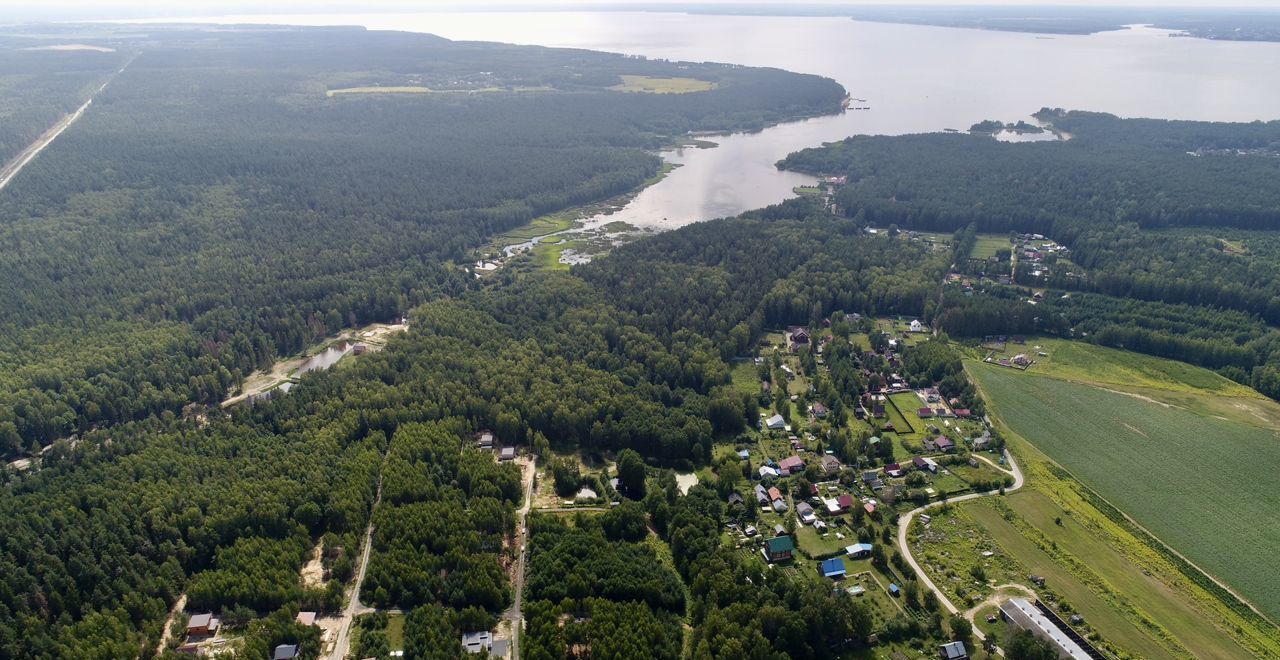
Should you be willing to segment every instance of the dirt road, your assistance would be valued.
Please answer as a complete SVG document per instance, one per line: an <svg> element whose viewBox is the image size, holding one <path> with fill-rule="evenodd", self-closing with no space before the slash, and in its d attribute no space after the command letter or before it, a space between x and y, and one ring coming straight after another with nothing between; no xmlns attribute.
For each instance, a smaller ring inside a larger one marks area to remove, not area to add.
<svg viewBox="0 0 1280 660"><path fill-rule="evenodd" d="M371 551L371 540L374 529L372 515L380 502L382 489L382 479L380 475L374 504L371 508L370 521L366 529L363 542L360 561L355 579L350 590L347 606L344 611L335 642L329 657L333 660L342 660L348 656L350 643L350 630L355 616L375 611L370 607L363 606L360 601L360 591L364 580Z"/></svg>
<svg viewBox="0 0 1280 660"><path fill-rule="evenodd" d="M518 517L514 546L517 552L516 567L512 578L513 602L510 608L502 614L502 618L512 623L511 658L520 658L519 643L522 625L522 600L527 552L527 516L532 506L534 479L536 467L532 458L526 456L518 460L522 469L522 478L524 489L524 501L517 513Z"/></svg>
<svg viewBox="0 0 1280 660"><path fill-rule="evenodd" d="M910 550L907 537L912 520L918 514L930 509L949 503L956 503L996 494L998 490L984 493L973 493L943 501L933 502L912 510L901 516L899 520L898 539L899 550L905 560L915 573L921 584L932 591L948 613L959 613L960 611L934 583L922 569L916 561ZM974 456L999 470L1014 477L1014 484L1006 492L1014 491L1022 487L1025 482L1023 474L1011 455L1006 450L1004 457L1010 469L1006 470L983 456ZM975 628L974 634L980 641L986 638L981 631Z"/></svg>
<svg viewBox="0 0 1280 660"><path fill-rule="evenodd" d="M35 141L0 169L0 190L7 186L25 166L34 160L38 155L42 151L86 112L95 97L102 92L115 77L125 71L136 55L110 77L75 111L62 119L52 127L39 136Z"/></svg>

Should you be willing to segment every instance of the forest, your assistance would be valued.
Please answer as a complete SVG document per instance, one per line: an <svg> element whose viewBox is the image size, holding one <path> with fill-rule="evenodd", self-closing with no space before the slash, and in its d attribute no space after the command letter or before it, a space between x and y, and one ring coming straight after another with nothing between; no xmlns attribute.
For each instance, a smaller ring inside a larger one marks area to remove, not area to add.
<svg viewBox="0 0 1280 660"><path fill-rule="evenodd" d="M858 137L789 155L779 166L807 171L848 174L850 182L835 193L843 214L860 224L957 233L958 242L969 232L1042 234L1070 247L1070 264L1037 278L1024 268L1015 275L1017 288L986 287L978 297L949 291L935 311L944 329L956 336L973 337L1012 332L1045 332L1178 359L1212 368L1274 397L1278 396L1275 324L1280 324L1280 271L1276 266L1273 232L1280 228L1280 196L1272 183L1280 173L1280 122L1228 123L1125 119L1098 113L1042 109L1035 118L1071 138L1066 141L1012 144L977 135L933 134L893 137ZM1032 287L1049 289L1036 308L1025 304Z"/></svg>
<svg viewBox="0 0 1280 660"><path fill-rule="evenodd" d="M0 196L0 391L0 454L34 453L58 438L199 403L218 403L245 375L343 328L396 318L427 299L458 294L467 282L456 262L489 235L520 225L539 215L629 191L656 173L660 161L651 151L691 131L754 129L783 119L839 111L843 90L831 80L767 69L663 62L593 52L448 41L437 37L346 28L209 30L194 28L155 29L144 37L109 27L93 42L118 53L60 53L67 59L39 64L66 80L16 109L41 119L66 106L61 97L95 73L82 58L120 54L135 57L79 121L24 170ZM609 90L623 75L678 74L716 82L713 90L679 95L631 94ZM325 94L331 88L411 83L441 90L437 94ZM10 50L0 64L18 70L25 60L11 52L33 41L16 35L0 42Z"/></svg>
<svg viewBox="0 0 1280 660"><path fill-rule="evenodd" d="M341 602L367 522L377 523L362 602L409 611L406 639L439 640L490 621L512 598L502 547L521 499L518 471L469 446L479 429L490 429L508 445L630 454L622 483L672 550L679 579L655 565L633 503L571 530L535 524L529 584L530 620L590 611L592 622L572 634L604 644L626 644L606 621L643 620L652 649L678 649L675 621L691 610L700 657L721 656L736 648L779 649L824 658L835 630L865 631L865 616L855 604L786 580L745 588L743 578L760 572L718 549L723 506L712 492L679 498L672 480L644 480L641 459L652 468L707 466L715 438L731 438L757 416L759 400L732 393L727 359L749 353L763 328L812 322L841 311L918 314L950 260L950 252L899 237L868 235L805 204L790 203L736 219L709 222L619 248L610 258L568 273L504 271L414 309L409 332L393 337L386 348L333 371L308 373L290 394L252 407L209 410L203 420L163 412L86 432L75 442L56 442L30 472L4 471L0 511L0 658L150 654L168 609L180 594L245 631L247 649L276 639L308 644L287 616L298 609L333 611ZM847 380L821 384L820 395L852 402L868 385L853 360ZM953 354L923 354L908 367L922 379L953 376ZM315 545L323 557L326 583L302 588L297 577L305 556ZM567 553L588 553L574 564L556 558ZM552 634L547 649L568 642Z"/></svg>

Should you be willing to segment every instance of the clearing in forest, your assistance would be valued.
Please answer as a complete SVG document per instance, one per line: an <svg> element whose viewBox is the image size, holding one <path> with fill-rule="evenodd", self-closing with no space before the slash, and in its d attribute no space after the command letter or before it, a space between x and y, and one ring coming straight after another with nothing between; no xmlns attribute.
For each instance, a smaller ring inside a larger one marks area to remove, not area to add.
<svg viewBox="0 0 1280 660"><path fill-rule="evenodd" d="M617 91L665 94L675 94L696 92L712 90L718 86L715 82L683 77L662 78L639 75L621 75L622 83L611 88Z"/></svg>

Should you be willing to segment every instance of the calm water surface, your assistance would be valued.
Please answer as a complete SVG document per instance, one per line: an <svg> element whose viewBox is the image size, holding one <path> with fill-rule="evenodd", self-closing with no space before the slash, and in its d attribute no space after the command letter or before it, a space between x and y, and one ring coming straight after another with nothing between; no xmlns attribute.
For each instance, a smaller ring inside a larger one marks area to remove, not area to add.
<svg viewBox="0 0 1280 660"><path fill-rule="evenodd" d="M201 22L319 25L362 25L369 28L429 32L450 38L585 48L676 60L715 61L780 68L832 77L870 109L783 125L757 133L717 137L718 149L688 149L663 155L682 166L662 182L641 193L623 210L608 217L643 227L668 228L757 208L790 197L793 186L812 180L802 175L777 171L773 163L792 151L857 134L897 134L965 128L982 119L1017 121L1044 106L1103 111L1125 116L1241 121L1280 118L1280 44L1219 42L1170 36L1166 31L1145 28L1088 36L1054 36L858 22L840 18L707 16L668 13L516 12L506 13L322 14L203 17Z"/></svg>

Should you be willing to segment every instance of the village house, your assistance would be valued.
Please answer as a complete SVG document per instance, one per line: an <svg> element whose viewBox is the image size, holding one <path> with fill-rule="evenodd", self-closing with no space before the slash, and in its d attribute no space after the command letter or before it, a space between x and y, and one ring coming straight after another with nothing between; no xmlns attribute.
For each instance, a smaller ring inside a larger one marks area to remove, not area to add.
<svg viewBox="0 0 1280 660"><path fill-rule="evenodd" d="M871 555L873 548L872 544L866 543L858 543L846 547L845 550L847 556L853 559L860 559L868 557Z"/></svg>
<svg viewBox="0 0 1280 660"><path fill-rule="evenodd" d="M280 644L275 649L271 660L292 660L299 656L299 646L295 644Z"/></svg>
<svg viewBox="0 0 1280 660"><path fill-rule="evenodd" d="M738 450L737 454L741 460L748 460L750 457L750 453L748 449Z"/></svg>
<svg viewBox="0 0 1280 660"><path fill-rule="evenodd" d="M216 618L210 613L192 615L189 620L186 631L188 637L208 637L216 634L220 626L220 620Z"/></svg>
<svg viewBox="0 0 1280 660"><path fill-rule="evenodd" d="M875 490L883 489L883 483L880 477L880 473L875 470L863 471L862 477L863 483Z"/></svg>
<svg viewBox="0 0 1280 660"><path fill-rule="evenodd" d="M939 436L933 441L937 451L948 453L955 449L955 443L948 436Z"/></svg>
<svg viewBox="0 0 1280 660"><path fill-rule="evenodd" d="M936 462L926 457L915 457L912 462L916 469L928 471L932 473L936 473L938 467Z"/></svg>
<svg viewBox="0 0 1280 660"><path fill-rule="evenodd" d="M774 525L773 529L775 537L788 536L785 527L779 523Z"/></svg>
<svg viewBox="0 0 1280 660"><path fill-rule="evenodd" d="M757 484L754 489L754 493L757 501L760 506L765 506L769 504L771 500L769 498L766 490L761 484Z"/></svg>
<svg viewBox="0 0 1280 660"><path fill-rule="evenodd" d="M805 464L803 459L798 456L793 455L782 460L779 464L779 472L784 476L788 476L792 474L803 472Z"/></svg>
<svg viewBox="0 0 1280 660"><path fill-rule="evenodd" d="M918 320L912 320L909 325L910 332L916 333L920 333L925 331L924 325Z"/></svg>
<svg viewBox="0 0 1280 660"><path fill-rule="evenodd" d="M303 611L296 614L295 621L299 624L305 626L314 626L316 621L317 613L313 611Z"/></svg>
<svg viewBox="0 0 1280 660"><path fill-rule="evenodd" d="M917 416L921 418L921 419L925 419L934 417L934 411L932 408L925 407L917 409Z"/></svg>
<svg viewBox="0 0 1280 660"><path fill-rule="evenodd" d="M820 461L820 465L824 473L828 475L832 475L838 472L842 466L838 459L831 455L824 455Z"/></svg>
<svg viewBox="0 0 1280 660"><path fill-rule="evenodd" d="M823 576L835 580L842 580L846 575L846 571L842 558L836 557L822 561L820 565L820 571Z"/></svg>
<svg viewBox="0 0 1280 660"><path fill-rule="evenodd" d="M889 463L884 466L884 473L888 476L894 478L899 478L903 476L903 471L899 463Z"/></svg>
<svg viewBox="0 0 1280 660"><path fill-rule="evenodd" d="M813 419L822 419L826 418L829 412L825 405L820 402L818 402L811 405L810 410L810 414Z"/></svg>
<svg viewBox="0 0 1280 660"><path fill-rule="evenodd" d="M763 551L765 559L771 563L788 561L792 558L792 554L794 550L794 541L788 536L779 536L767 541Z"/></svg>
<svg viewBox="0 0 1280 660"><path fill-rule="evenodd" d="M969 657L963 642L957 641L953 641L940 646L939 654L942 660L967 660Z"/></svg>
<svg viewBox="0 0 1280 660"><path fill-rule="evenodd" d="M485 430L480 432L477 442L480 449L487 450L492 450L495 445L495 436L491 431Z"/></svg>
<svg viewBox="0 0 1280 660"><path fill-rule="evenodd" d="M503 447L499 455L499 460L504 462L507 461L511 461L515 459L517 455L517 451L516 447L510 446Z"/></svg>
<svg viewBox="0 0 1280 660"><path fill-rule="evenodd" d="M774 479L780 476L779 471L770 466L764 465L758 469L759 478L763 480L766 479Z"/></svg>
<svg viewBox="0 0 1280 660"><path fill-rule="evenodd" d="M761 421L762 430L781 430L785 428L785 420L781 415L777 414Z"/></svg>
<svg viewBox="0 0 1280 660"><path fill-rule="evenodd" d="M483 653L487 655L492 651L493 645L493 641L492 634L488 631L481 631L477 632L464 633L461 637L461 643L465 651L472 654L478 654Z"/></svg>
<svg viewBox="0 0 1280 660"><path fill-rule="evenodd" d="M817 520L813 508L808 503L802 502L796 505L796 512L802 524L811 524Z"/></svg>
<svg viewBox="0 0 1280 660"><path fill-rule="evenodd" d="M790 327L787 332L787 338L793 349L801 345L809 344L811 340L811 336L805 327Z"/></svg>
<svg viewBox="0 0 1280 660"><path fill-rule="evenodd" d="M743 497L738 492L733 492L728 496L727 501L730 506L735 504L742 505L744 502Z"/></svg>

